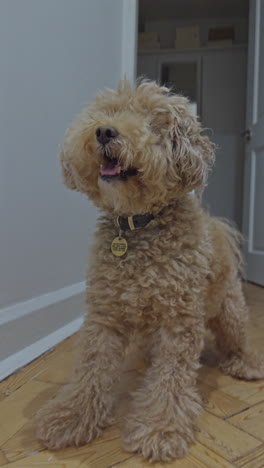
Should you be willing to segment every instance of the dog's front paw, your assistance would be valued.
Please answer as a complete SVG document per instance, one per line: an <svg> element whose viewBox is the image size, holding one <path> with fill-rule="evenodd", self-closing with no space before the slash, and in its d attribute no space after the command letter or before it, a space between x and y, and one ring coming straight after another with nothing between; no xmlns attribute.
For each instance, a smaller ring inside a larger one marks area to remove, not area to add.
<svg viewBox="0 0 264 468"><path fill-rule="evenodd" d="M37 418L37 438L42 441L43 445L50 449L58 449L70 446L78 446L83 445L100 435L102 429L93 419L91 413L90 415L86 412L81 414L78 408L64 406L58 402L51 402L38 413Z"/></svg>
<svg viewBox="0 0 264 468"><path fill-rule="evenodd" d="M140 454L145 458L151 461L169 461L175 458L180 458L185 456L188 450L188 446L193 440L193 436L189 433L186 437L176 432L164 429L164 430L152 428L149 427L143 423L136 424L134 422L127 425L123 439L124 444L126 449L131 452L136 452Z"/></svg>

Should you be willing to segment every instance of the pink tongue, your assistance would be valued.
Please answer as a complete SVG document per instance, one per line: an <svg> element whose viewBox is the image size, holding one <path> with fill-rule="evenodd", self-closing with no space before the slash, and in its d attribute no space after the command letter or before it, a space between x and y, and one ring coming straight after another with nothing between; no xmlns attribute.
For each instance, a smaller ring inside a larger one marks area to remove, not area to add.
<svg viewBox="0 0 264 468"><path fill-rule="evenodd" d="M103 175L108 176L112 176L116 175L120 173L120 169L121 169L120 165L115 165L111 167L109 166L107 167L101 166L100 170L100 174Z"/></svg>

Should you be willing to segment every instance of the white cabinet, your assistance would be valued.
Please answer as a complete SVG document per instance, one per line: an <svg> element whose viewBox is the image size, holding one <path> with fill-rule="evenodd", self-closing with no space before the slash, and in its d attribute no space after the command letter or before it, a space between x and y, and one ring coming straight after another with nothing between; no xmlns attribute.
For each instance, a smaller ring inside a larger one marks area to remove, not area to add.
<svg viewBox="0 0 264 468"><path fill-rule="evenodd" d="M138 58L138 76L143 75L149 78L157 80L162 83L162 65L173 63L195 63L197 67L197 89L198 111L204 127L208 128L209 137L214 140L218 147L217 153L216 166L210 177L208 186L203 197L204 203L214 215L227 217L233 220L241 227L242 207L242 188L244 153L244 142L240 135L245 127L246 68L247 62L247 47L242 45L223 49L202 49L187 51L164 50L140 52Z"/></svg>
<svg viewBox="0 0 264 468"><path fill-rule="evenodd" d="M245 48L221 50L215 52L211 51L203 55L202 60L202 116L203 124L212 128L215 132L226 135L232 133L239 133L244 130L245 120L246 86L246 62L247 56Z"/></svg>
<svg viewBox="0 0 264 468"><path fill-rule="evenodd" d="M216 165L209 178L209 182L203 197L206 204L214 214L234 220L241 229L242 225L243 171L245 151L244 142L241 134L245 127L246 83L246 49L238 49L234 51L219 51L216 55L212 52L203 57L202 104L202 122L204 126L212 129L212 137L218 146L216 161Z"/></svg>

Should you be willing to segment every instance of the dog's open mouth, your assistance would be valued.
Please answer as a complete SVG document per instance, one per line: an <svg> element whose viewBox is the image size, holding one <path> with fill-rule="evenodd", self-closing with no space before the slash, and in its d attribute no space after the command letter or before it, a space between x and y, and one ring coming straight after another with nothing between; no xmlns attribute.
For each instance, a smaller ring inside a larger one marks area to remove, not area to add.
<svg viewBox="0 0 264 468"><path fill-rule="evenodd" d="M119 158L111 157L107 156L109 155L104 154L104 160L100 168L100 175L102 179L107 181L120 180L125 180L129 177L132 176L137 175L138 171L136 168L132 167L125 169L124 168L122 164L118 159Z"/></svg>

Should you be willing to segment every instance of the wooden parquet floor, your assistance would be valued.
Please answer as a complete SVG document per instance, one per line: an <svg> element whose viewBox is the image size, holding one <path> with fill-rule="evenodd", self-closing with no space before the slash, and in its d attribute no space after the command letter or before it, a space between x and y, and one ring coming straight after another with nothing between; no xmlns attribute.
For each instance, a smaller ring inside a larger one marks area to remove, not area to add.
<svg viewBox="0 0 264 468"><path fill-rule="evenodd" d="M32 420L38 408L58 390L59 386L65 382L71 373L73 358L73 350L77 335L74 335L49 352L42 356L0 383L0 466L12 468L48 467L53 468L108 468L112 467L135 468L145 468L151 466L139 456L130 454L123 450L120 439L120 422L129 402L129 391L137 386L144 371L144 362L137 352L132 352L128 355L124 368L123 377L118 389L119 401L116 424L106 430L101 438L81 448L69 448L54 452L45 450L35 438L35 429ZM203 358L204 364L199 373L199 384L204 402L204 410L198 420L197 442L192 446L188 455L183 459L168 463L155 463L153 467L187 468L210 467L238 467L259 468L264 467L264 381L244 382L222 374L214 365L217 358L209 339ZM264 356L264 289L248 283L245 287L247 299L251 312L250 338L254 347Z"/></svg>

